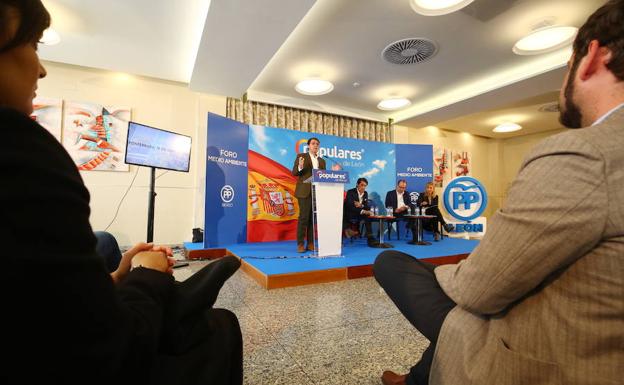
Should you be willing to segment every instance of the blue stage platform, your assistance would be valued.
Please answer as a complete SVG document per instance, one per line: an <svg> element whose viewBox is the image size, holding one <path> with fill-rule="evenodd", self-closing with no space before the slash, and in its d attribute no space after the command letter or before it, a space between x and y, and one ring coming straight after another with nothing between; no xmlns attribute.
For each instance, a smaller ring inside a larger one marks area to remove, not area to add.
<svg viewBox="0 0 624 385"><path fill-rule="evenodd" d="M396 247L389 249L380 249L368 247L365 239L357 239L352 243L348 241L343 242L343 257L320 258L314 257L313 253L296 253L296 241L237 244L223 246L224 254L237 256L241 259L243 269L267 289L274 288L363 277L372 275L372 265L377 255L385 250L394 250L407 253L417 258L440 264L445 263L454 263L464 258L477 246L479 241L450 238L445 238L441 241L427 246L409 245L406 240L394 240L388 241ZM199 251L203 249L203 244L184 243L186 251Z"/></svg>

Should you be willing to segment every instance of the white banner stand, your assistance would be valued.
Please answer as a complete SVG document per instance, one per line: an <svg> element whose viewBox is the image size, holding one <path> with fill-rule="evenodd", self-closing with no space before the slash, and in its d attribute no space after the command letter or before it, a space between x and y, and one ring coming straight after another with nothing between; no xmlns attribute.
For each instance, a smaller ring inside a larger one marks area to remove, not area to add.
<svg viewBox="0 0 624 385"><path fill-rule="evenodd" d="M313 222L316 230L315 245L315 254L319 257L331 257L342 256L342 231L343 217L344 185L349 182L349 176L347 171L314 170L312 177L312 188Z"/></svg>

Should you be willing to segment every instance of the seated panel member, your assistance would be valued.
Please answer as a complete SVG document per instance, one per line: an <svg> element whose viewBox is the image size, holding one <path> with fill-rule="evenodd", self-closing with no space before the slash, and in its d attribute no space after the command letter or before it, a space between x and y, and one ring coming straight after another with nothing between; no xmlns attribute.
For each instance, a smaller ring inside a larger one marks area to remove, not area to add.
<svg viewBox="0 0 624 385"><path fill-rule="evenodd" d="M425 228L434 232L434 237L435 241L438 241L440 237L438 223L441 223L444 228L447 232L451 232L455 227L451 224L447 224L439 209L439 201L438 196L435 192L435 186L433 182L428 182L424 192L420 194L417 202L417 206L424 210L423 214L430 215L435 215L436 218L425 220L424 223Z"/></svg>
<svg viewBox="0 0 624 385"><path fill-rule="evenodd" d="M407 186L406 180L402 179L397 182L396 189L387 192L385 200L385 207L391 207L393 210L393 216L396 218L400 218L407 214L410 208L414 208L410 200L410 193L406 190ZM414 231L415 231L415 226L413 220L409 220L407 223L407 227Z"/></svg>
<svg viewBox="0 0 624 385"><path fill-rule="evenodd" d="M385 200L385 207L392 207L393 211L393 215L396 217L401 217L408 213L408 209L413 206L410 200L410 193L406 190L407 186L406 180L402 179L397 182L396 189L387 192Z"/></svg>
<svg viewBox="0 0 624 385"><path fill-rule="evenodd" d="M366 190L368 183L367 178L359 178L356 183L356 187L347 191L345 201L344 208L346 224L345 234L350 237L355 235L355 231L350 228L350 224L359 224L363 219L365 224L367 238L373 238L371 222L365 219L372 214L368 202L368 194Z"/></svg>

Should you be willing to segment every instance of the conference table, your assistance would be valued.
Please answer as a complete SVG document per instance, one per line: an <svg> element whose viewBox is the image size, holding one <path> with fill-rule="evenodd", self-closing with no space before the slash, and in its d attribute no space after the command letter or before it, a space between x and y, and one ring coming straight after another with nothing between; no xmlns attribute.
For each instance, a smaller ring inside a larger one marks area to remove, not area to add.
<svg viewBox="0 0 624 385"><path fill-rule="evenodd" d="M409 215L409 214L402 217L416 220L417 225L417 229L416 233L417 239L408 242L409 244L418 245L431 245L431 242L423 241L423 228L422 219L431 219L437 217L434 215L428 215L424 214L416 215Z"/></svg>
<svg viewBox="0 0 624 385"><path fill-rule="evenodd" d="M391 244L384 242L384 231L385 227L384 225L384 221L390 221L395 220L395 216L379 215L372 215L367 217L368 220L377 220L379 224L379 244L371 247L384 248L391 248L395 247Z"/></svg>

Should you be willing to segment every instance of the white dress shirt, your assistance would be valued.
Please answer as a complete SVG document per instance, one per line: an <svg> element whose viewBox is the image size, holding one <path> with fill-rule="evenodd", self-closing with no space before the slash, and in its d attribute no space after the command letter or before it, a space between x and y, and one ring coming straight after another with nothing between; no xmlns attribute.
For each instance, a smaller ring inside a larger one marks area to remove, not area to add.
<svg viewBox="0 0 624 385"><path fill-rule="evenodd" d="M358 194L358 200L360 204L363 204L363 199L364 193L365 192L361 193L357 190L356 190ZM363 214L365 210L363 208L360 212L360 214Z"/></svg>
<svg viewBox="0 0 624 385"><path fill-rule="evenodd" d="M319 164L318 157L310 153L310 157L312 162L313 168L313 169L317 169L319 168Z"/></svg>
<svg viewBox="0 0 624 385"><path fill-rule="evenodd" d="M313 169L318 169L319 167L319 165L318 156L316 156L311 153L309 153L312 163ZM298 166L298 171L300 171L304 168L302 166Z"/></svg>
<svg viewBox="0 0 624 385"><path fill-rule="evenodd" d="M624 107L624 103L622 103L609 111L595 121L591 126L596 125L602 122L603 121L610 115L617 110L622 107Z"/></svg>
<svg viewBox="0 0 624 385"><path fill-rule="evenodd" d="M403 194L399 194L398 190L396 193L397 195L397 209L399 209L402 207L407 206L404 201L403 198Z"/></svg>

